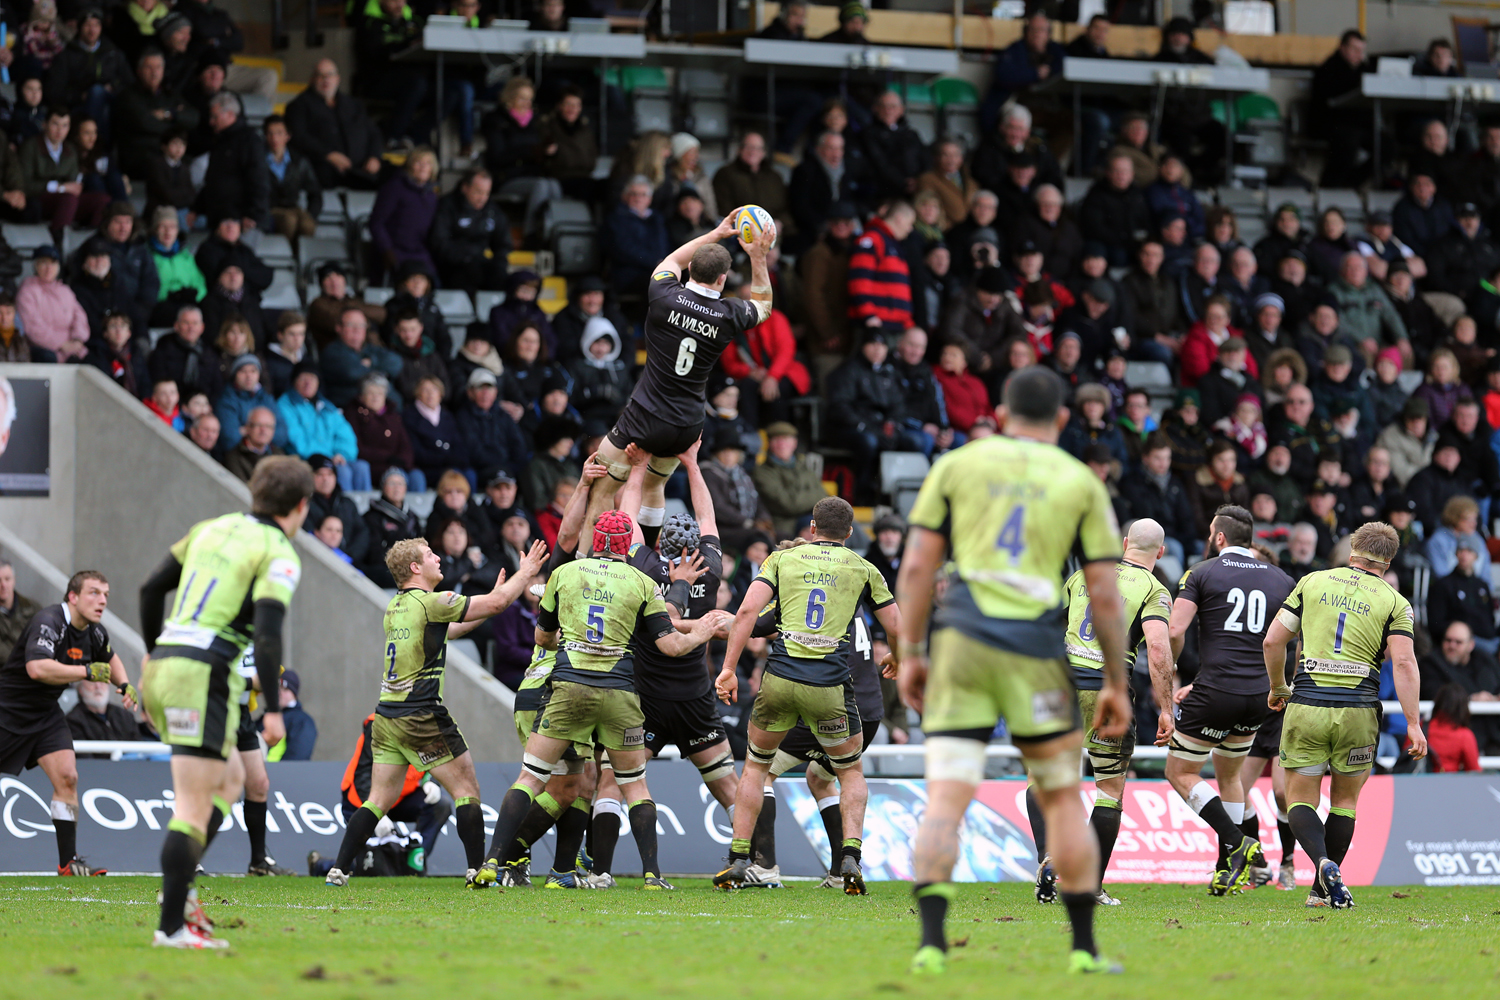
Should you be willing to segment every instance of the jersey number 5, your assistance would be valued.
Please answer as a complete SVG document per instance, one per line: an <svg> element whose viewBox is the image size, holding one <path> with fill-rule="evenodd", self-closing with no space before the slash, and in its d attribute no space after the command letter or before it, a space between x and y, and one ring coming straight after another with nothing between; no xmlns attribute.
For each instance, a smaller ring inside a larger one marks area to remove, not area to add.
<svg viewBox="0 0 1500 1000"><path fill-rule="evenodd" d="M588 605L586 640L591 643L600 643L604 636L604 616L605 607L597 605Z"/></svg>
<svg viewBox="0 0 1500 1000"><path fill-rule="evenodd" d="M386 676L388 681L394 682L398 680L398 677L395 663L397 654L397 647L395 643L391 641L386 648L387 668Z"/></svg>
<svg viewBox="0 0 1500 1000"><path fill-rule="evenodd" d="M674 370L677 375L688 375L694 363L698 346L697 341L691 337L684 337L680 342L678 352L675 363Z"/></svg>

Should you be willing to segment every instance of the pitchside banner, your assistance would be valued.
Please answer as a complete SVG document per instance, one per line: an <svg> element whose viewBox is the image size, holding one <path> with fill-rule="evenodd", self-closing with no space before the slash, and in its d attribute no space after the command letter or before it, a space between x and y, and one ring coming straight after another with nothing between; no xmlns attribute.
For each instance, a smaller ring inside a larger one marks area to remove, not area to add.
<svg viewBox="0 0 1500 1000"><path fill-rule="evenodd" d="M1349 884L1500 885L1500 775L1373 776L1361 797L1356 835L1343 871ZM164 828L171 813L170 771L167 763L80 761L80 853L115 872L156 872ZM1199 882L1209 878L1217 854L1207 827L1162 780L1127 784L1121 830L1106 878L1109 882ZM281 864L300 870L309 851L335 855L344 830L340 790L344 764L284 762L272 764L268 848ZM666 871L705 874L720 869L731 839L726 817L689 763L664 761L651 764L647 774L658 812L661 860ZM1025 810L1023 781L985 781L965 818L955 878L961 881L1031 881L1037 861ZM871 779L863 850L867 879L912 880L912 844L926 801L922 780ZM17 778L0 774L0 872L54 872L56 855L48 806L50 788L39 770ZM785 875L816 877L824 872L829 844L815 802L800 778L778 781L777 859ZM249 847L238 804L203 861L210 872L244 872ZM1270 864L1281 862L1269 779L1260 781L1251 794ZM488 838L495 818L494 803L515 778L516 765L480 764L479 781L490 797L483 807ZM451 819L430 859L433 874L461 874L462 854ZM639 872L639 862L627 824L617 850L615 873ZM552 833L533 859L534 870L551 860ZM1296 858L1300 882L1312 881L1311 864L1299 851ZM1090 803L1093 789L1086 784L1080 794Z"/></svg>

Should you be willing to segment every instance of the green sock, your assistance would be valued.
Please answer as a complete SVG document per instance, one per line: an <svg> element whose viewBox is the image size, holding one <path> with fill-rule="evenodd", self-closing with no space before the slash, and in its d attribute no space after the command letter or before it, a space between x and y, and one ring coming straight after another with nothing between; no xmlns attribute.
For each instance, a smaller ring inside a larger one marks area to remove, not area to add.
<svg viewBox="0 0 1500 1000"><path fill-rule="evenodd" d="M845 857L851 857L858 861L862 860L862 838L844 838L842 846L842 855Z"/></svg>

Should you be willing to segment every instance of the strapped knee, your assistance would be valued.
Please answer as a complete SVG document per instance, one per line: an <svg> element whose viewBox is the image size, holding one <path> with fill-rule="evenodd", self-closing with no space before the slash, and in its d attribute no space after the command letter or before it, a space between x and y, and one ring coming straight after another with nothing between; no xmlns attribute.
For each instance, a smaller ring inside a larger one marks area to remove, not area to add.
<svg viewBox="0 0 1500 1000"><path fill-rule="evenodd" d="M638 767L629 769L614 768L616 784L623 786L642 780L645 775L645 767L644 764Z"/></svg>
<svg viewBox="0 0 1500 1000"><path fill-rule="evenodd" d="M621 801L613 798L601 798L594 803L592 812L595 817L607 814L613 814L617 816L624 816Z"/></svg>
<svg viewBox="0 0 1500 1000"><path fill-rule="evenodd" d="M748 744L748 757L758 763L769 766L775 759L777 752L777 748L763 748L751 742Z"/></svg>
<svg viewBox="0 0 1500 1000"><path fill-rule="evenodd" d="M584 772L587 761L581 758L575 759L564 758L552 769L552 774L557 775L577 775Z"/></svg>
<svg viewBox="0 0 1500 1000"><path fill-rule="evenodd" d="M1077 785L1080 776L1078 759L1074 753L1065 752L1041 759L1023 758L1028 772L1038 788L1047 791L1053 791Z"/></svg>
<svg viewBox="0 0 1500 1000"><path fill-rule="evenodd" d="M826 768L821 761L816 759L809 762L807 768L807 775L825 782L833 782L837 780L837 776Z"/></svg>
<svg viewBox="0 0 1500 1000"><path fill-rule="evenodd" d="M1242 758L1248 755L1254 743L1253 733L1251 739L1242 743L1223 742L1214 752L1218 755L1227 758Z"/></svg>
<svg viewBox="0 0 1500 1000"><path fill-rule="evenodd" d="M1292 769L1296 773L1303 776L1312 777L1321 777L1329 769L1325 763L1317 764Z"/></svg>
<svg viewBox="0 0 1500 1000"><path fill-rule="evenodd" d="M829 763L835 772L844 771L858 766L862 756L862 748L856 748L852 753L842 756L830 754L827 759Z"/></svg>
<svg viewBox="0 0 1500 1000"><path fill-rule="evenodd" d="M647 462L647 469L648 473L662 479L668 479L675 472L678 463L674 460L666 467L664 471L658 467L654 459Z"/></svg>
<svg viewBox="0 0 1500 1000"><path fill-rule="evenodd" d="M956 737L937 736L928 738L925 745L926 762L925 775L928 780L955 781L971 785L981 784L984 774L985 744L980 741Z"/></svg>
<svg viewBox="0 0 1500 1000"><path fill-rule="evenodd" d="M801 763L799 759L779 749L775 753L770 769L772 777L779 777L789 770ZM809 763L809 769L813 766Z"/></svg>
<svg viewBox="0 0 1500 1000"><path fill-rule="evenodd" d="M524 753L523 758L523 773L528 773L544 783L549 779L553 771L554 763L532 753Z"/></svg>
<svg viewBox="0 0 1500 1000"><path fill-rule="evenodd" d="M721 778L734 773L734 765L732 753L726 749L720 756L705 764L697 765L700 775L705 783L711 783Z"/></svg>
<svg viewBox="0 0 1500 1000"><path fill-rule="evenodd" d="M1168 756L1188 761L1201 767L1208 759L1214 748L1213 746L1188 739L1179 733L1174 733L1169 743Z"/></svg>

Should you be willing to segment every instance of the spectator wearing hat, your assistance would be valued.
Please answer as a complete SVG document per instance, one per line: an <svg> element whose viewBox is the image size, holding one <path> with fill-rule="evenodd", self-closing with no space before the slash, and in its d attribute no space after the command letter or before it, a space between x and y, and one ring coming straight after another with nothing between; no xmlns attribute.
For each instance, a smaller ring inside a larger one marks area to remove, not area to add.
<svg viewBox="0 0 1500 1000"><path fill-rule="evenodd" d="M436 155L428 147L420 147L409 155L404 169L392 176L378 192L369 221L372 240L388 274L393 273L402 262L414 259L432 270L433 262L427 246L427 238L436 214L438 199L436 188L438 169Z"/></svg>
<svg viewBox="0 0 1500 1000"><path fill-rule="evenodd" d="M1351 403L1359 410L1361 422L1367 427L1375 426L1375 414L1358 376L1354 374L1353 355L1343 344L1334 344L1325 351L1319 370L1312 375L1309 386L1313 394L1316 411L1322 416L1330 419L1342 404Z"/></svg>
<svg viewBox="0 0 1500 1000"><path fill-rule="evenodd" d="M751 477L762 504L772 518L776 536L782 539L793 537L798 519L809 514L816 502L827 495L822 485L821 476L812 468L806 455L798 451L799 432L793 424L779 420L767 426L768 450L765 461L753 467Z"/></svg>
<svg viewBox="0 0 1500 1000"><path fill-rule="evenodd" d="M1248 348L1259 372L1264 376L1268 371L1270 357L1280 351L1296 351L1297 342L1294 333L1285 326L1285 301L1274 292L1261 292L1250 304L1249 321L1244 334Z"/></svg>
<svg viewBox="0 0 1500 1000"><path fill-rule="evenodd" d="M961 341L971 345L977 353L977 365L980 377L989 384L999 378L1004 345L1013 337L1026 335L1021 316L1006 299L1006 276L998 266L981 269L976 277L968 294L951 305L947 312L942 337L944 342ZM998 383L992 386L992 396L998 388ZM1050 335L1046 346L1050 352Z"/></svg>
<svg viewBox="0 0 1500 1000"><path fill-rule="evenodd" d="M367 328L378 329L387 321L385 306L372 304L355 297L348 279L347 265L337 261L327 261L319 266L317 272L320 294L309 304L307 313L309 333L319 350L334 340L342 313L346 307L356 308L364 314Z"/></svg>
<svg viewBox="0 0 1500 1000"><path fill-rule="evenodd" d="M771 515L761 498L750 473L744 466L746 454L741 436L722 427L712 440L710 458L701 465L704 481L713 503L713 512L726 551L744 552L754 536L775 530Z"/></svg>
<svg viewBox="0 0 1500 1000"><path fill-rule="evenodd" d="M1500 250L1495 247L1490 231L1482 224L1479 207L1470 201L1458 206L1456 226L1435 240L1425 254L1428 270L1425 287L1430 291L1446 292L1461 299L1469 299L1479 288L1481 282L1486 280L1500 268Z"/></svg>
<svg viewBox="0 0 1500 1000"><path fill-rule="evenodd" d="M1056 326L1058 337L1074 334L1080 341L1079 370L1084 373L1091 373L1102 366L1104 357L1116 344L1115 333L1106 326L1106 317L1115 303L1115 286L1106 278L1094 278L1083 288L1078 301L1059 315Z"/></svg>
<svg viewBox="0 0 1500 1000"><path fill-rule="evenodd" d="M34 349L45 352L60 362L80 360L85 356L90 333L88 318L71 288L60 281L60 262L56 247L45 245L36 249L33 256L33 274L22 281L16 296L16 308L19 324Z"/></svg>
<svg viewBox="0 0 1500 1000"><path fill-rule="evenodd" d="M98 6L87 6L79 13L77 34L54 58L46 76L45 96L48 106L65 109L78 116L91 118L100 125L101 141L108 142L111 106L115 98L132 81L127 59L116 44L103 36L103 14Z"/></svg>
<svg viewBox="0 0 1500 1000"><path fill-rule="evenodd" d="M1238 469L1239 450L1233 442L1218 438L1208 449L1206 463L1197 469L1187 485L1188 497L1196 515L1197 537L1206 538L1216 512L1222 506L1231 504L1249 509L1251 497L1245 477Z"/></svg>
<svg viewBox="0 0 1500 1000"><path fill-rule="evenodd" d="M913 324L927 330L940 331L954 301L961 298L964 290L952 270L952 253L946 244L938 239L925 243L920 252L920 265L913 274L912 291Z"/></svg>
<svg viewBox="0 0 1500 1000"><path fill-rule="evenodd" d="M776 219L790 221L790 204L786 185L769 160L764 136L756 132L746 132L741 138L735 158L715 172L711 184L714 203L722 207L725 214L737 207L750 204L759 205ZM666 254L662 253L647 267L652 267Z"/></svg>
<svg viewBox="0 0 1500 1000"><path fill-rule="evenodd" d="M581 343L583 356L564 365L572 381L570 400L586 420L596 420L612 424L626 404L633 385L629 365L622 356L623 338L611 320L601 315L591 318L584 327ZM786 330L786 337L791 345L791 334L789 324Z"/></svg>
<svg viewBox="0 0 1500 1000"><path fill-rule="evenodd" d="M595 275L586 275L570 282L570 303L552 318L549 324L555 339L555 355L559 361L568 362L584 357L582 344L585 329L592 320L603 317L617 332L628 329L628 322L615 306L607 301L606 286L603 280ZM542 312L534 303L529 308Z"/></svg>
<svg viewBox="0 0 1500 1000"><path fill-rule="evenodd" d="M970 200L968 213L965 218L949 228L944 238L954 255L953 272L963 280L967 280L980 268L1000 265L1000 238L997 232L1001 226L998 216L1000 201L994 190L981 188ZM981 254L981 248L989 252Z"/></svg>
<svg viewBox="0 0 1500 1000"><path fill-rule="evenodd" d="M1102 243L1108 249L1110 266L1125 266L1129 261L1129 252L1132 245L1145 238L1151 226L1150 210L1140 189L1134 185L1133 165L1129 156L1115 156L1107 160L1105 175L1093 184L1085 197L1079 213L1081 231L1084 238Z"/></svg>
<svg viewBox="0 0 1500 1000"><path fill-rule="evenodd" d="M1457 222L1448 199L1439 194L1435 180L1430 174L1418 172L1408 176L1406 193L1400 198L1392 209L1393 233L1417 255L1426 258L1429 251Z"/></svg>
<svg viewBox="0 0 1500 1000"><path fill-rule="evenodd" d="M1016 220L1024 217L1033 207L1036 188L1039 183L1036 157L1028 151L1022 150L1006 158L1004 171L993 191L999 200L999 215L1002 220Z"/></svg>
<svg viewBox="0 0 1500 1000"><path fill-rule="evenodd" d="M1162 105L1159 133L1162 141L1170 148L1181 151L1203 149L1202 154L1187 159L1201 185L1209 186L1219 181L1225 167L1222 154L1225 147L1225 129L1213 116L1209 96L1200 90L1187 88L1169 91ZM1195 46L1193 21L1178 15L1170 19L1162 29L1161 46L1153 58L1155 62L1182 65L1213 65L1214 59Z"/></svg>
<svg viewBox="0 0 1500 1000"><path fill-rule="evenodd" d="M485 512L495 533L503 538L506 521L512 516L519 516L528 522L528 533L535 533L536 529L530 514L521 504L517 479L510 473L502 470L494 473L484 484L484 496L474 498L477 506ZM502 556L505 561L518 564L520 552L518 548L515 559L511 559L502 546Z"/></svg>
<svg viewBox="0 0 1500 1000"><path fill-rule="evenodd" d="M303 155L290 149L290 134L285 119L279 115L270 115L263 124L269 187L269 209L274 231L295 241L300 236L313 236L323 207L323 190L313 166Z"/></svg>
<svg viewBox="0 0 1500 1000"><path fill-rule="evenodd" d="M377 586L393 588L394 582L384 564L385 555L396 541L421 536L420 520L406 505L408 486L406 474L399 468L393 466L385 470L380 481L380 493L370 503L362 518L369 540L366 561L362 569Z"/></svg>
<svg viewBox="0 0 1500 1000"><path fill-rule="evenodd" d="M429 482L435 482L447 470L458 470L472 485L476 480L463 438L453 414L442 406L446 386L441 378L428 375L415 384L412 400L403 410L402 421L412 448L415 465Z"/></svg>
<svg viewBox="0 0 1500 1000"><path fill-rule="evenodd" d="M91 334L96 338L103 332L105 317L113 313L120 313L129 316L130 302L121 283L115 280L112 270L112 256L103 241L95 237L88 240L82 255L83 268L70 285L87 317Z"/></svg>
<svg viewBox="0 0 1500 1000"><path fill-rule="evenodd" d="M739 401L743 391L736 380L724 373L721 366L710 374L706 389L705 421L702 438L710 442L717 439L721 431L732 431L740 436L746 452L752 459L758 454L760 446L760 433L741 411Z"/></svg>
<svg viewBox="0 0 1500 1000"><path fill-rule="evenodd" d="M300 702L300 678L295 670L284 670L280 678L279 709L285 724L285 738L267 753L267 761L307 761L312 759L318 734L316 724ZM189 5L199 0L184 0Z"/></svg>
<svg viewBox="0 0 1500 1000"><path fill-rule="evenodd" d="M830 206L821 237L799 257L798 270L803 281L807 336L806 345L821 375L848 355L851 338L848 318L848 270L859 212L851 202L839 201Z"/></svg>
<svg viewBox="0 0 1500 1000"><path fill-rule="evenodd" d="M21 188L30 207L29 217L48 223L56 242L60 243L63 231L76 222L90 228L98 227L110 198L103 192L84 191L81 179L81 168L77 151L67 140L71 126L71 116L65 107L49 109L43 131L25 141L17 154L22 184Z"/></svg>
<svg viewBox="0 0 1500 1000"><path fill-rule="evenodd" d="M434 271L425 263L415 259L407 259L397 267L392 278L394 293L385 303L386 319L382 332L385 344L394 347L396 341L394 326L396 314L413 311L419 316L424 336L432 342L439 358L447 359L452 353L452 342L445 319L436 302Z"/></svg>
<svg viewBox="0 0 1500 1000"><path fill-rule="evenodd" d="M491 338L496 347L504 351L514 335L524 326L533 326L541 335L549 358L557 358L559 349L558 340L550 319L537 303L542 285L541 275L534 270L520 269L509 274L506 281L506 297L502 302L493 307L488 318ZM581 357L581 343L576 348ZM579 329L580 341L582 331L581 324Z"/></svg>
<svg viewBox="0 0 1500 1000"><path fill-rule="evenodd" d="M313 471L314 491L310 499L307 524L321 526L327 517L337 517L342 525L342 540L337 547L347 554L351 563L357 566L363 565L367 559L369 544L369 531L355 503L345 495L338 472L339 464L328 454L314 452L303 456ZM369 489L368 472L366 468L363 489Z"/></svg>
<svg viewBox="0 0 1500 1000"><path fill-rule="evenodd" d="M362 491L372 489L370 464L359 457L357 439L348 419L319 392L319 372L311 360L303 360L294 367L290 388L277 401L281 424L286 428L288 452L310 460L314 455L326 458L340 489ZM346 524L346 541L357 533Z"/></svg>
<svg viewBox="0 0 1500 1000"><path fill-rule="evenodd" d="M360 457L371 464L372 481L383 482L388 470L395 469L403 473L411 490L422 492L428 487L425 475L416 469L414 455L399 410L388 402L390 383L386 376L378 371L366 375L357 387L358 396L344 407L344 414L354 431Z"/></svg>
<svg viewBox="0 0 1500 1000"><path fill-rule="evenodd" d="M184 15L175 9L156 24L155 38L164 58L163 86L167 89L182 94L196 73L204 48L193 36L192 24Z"/></svg>
<svg viewBox="0 0 1500 1000"><path fill-rule="evenodd" d="M269 68L231 63L231 55L243 51L245 43L243 34L228 13L218 6L215 0L184 0L173 9L191 21L194 41L229 64L225 86L237 93L246 94L255 93L271 101L275 98L278 74Z"/></svg>
<svg viewBox="0 0 1500 1000"><path fill-rule="evenodd" d="M878 327L871 327L865 332L859 352L828 375L825 389L832 440L848 441L854 452L856 498L862 502L876 495L878 454L884 450L921 451L924 443L917 433L907 428L903 392L899 377L888 361L889 348L886 336Z"/></svg>
<svg viewBox="0 0 1500 1000"><path fill-rule="evenodd" d="M1162 160L1157 177L1141 190L1154 220L1158 221L1173 215L1182 217L1187 226L1188 238L1193 241L1203 240L1206 230L1204 208L1188 185L1189 180L1183 159L1174 153L1168 153Z"/></svg>
<svg viewBox="0 0 1500 1000"><path fill-rule="evenodd" d="M245 229L238 214L219 217L208 238L198 247L195 258L199 268L209 286L213 286L222 272L229 267L237 267L243 276L245 287L258 296L270 286L274 276L272 269L261 260L243 238Z"/></svg>
<svg viewBox="0 0 1500 1000"><path fill-rule="evenodd" d="M1341 321L1341 307L1338 299L1330 293L1318 299L1298 339L1298 348L1307 365L1314 370L1321 366L1324 355L1332 346L1341 345L1349 349L1357 373L1364 368L1364 356L1358 342L1344 330Z"/></svg>
<svg viewBox="0 0 1500 1000"><path fill-rule="evenodd" d="M361 384L368 374L380 373L388 379L395 379L402 371L402 359L394 353L372 343L369 338L365 312L355 304L348 304L339 318L337 338L321 349L320 364L324 394L336 405L347 406L361 391Z"/></svg>
<svg viewBox="0 0 1500 1000"><path fill-rule="evenodd" d="M160 49L149 47L135 57L135 81L125 88L114 103L113 130L117 137L120 168L131 177L147 177L153 157L158 153L162 135L175 130L189 132L199 124L200 115L178 92L164 86L165 60ZM165 9L163 4L155 9Z"/></svg>
<svg viewBox="0 0 1500 1000"><path fill-rule="evenodd" d="M183 305L199 303L207 294L207 285L193 254L180 238L179 211L170 205L165 204L157 207L152 217L152 228L147 243L158 278L158 299L149 316L150 325L159 326L173 323L177 310ZM109 252L108 244L100 241L105 253Z"/></svg>
<svg viewBox="0 0 1500 1000"><path fill-rule="evenodd" d="M575 444L582 431L583 417L572 404L573 382L565 368L549 367L537 387L538 395L522 414L519 425L524 437L533 435L541 424L551 418L562 418L578 425L574 434Z"/></svg>
<svg viewBox="0 0 1500 1000"><path fill-rule="evenodd" d="M282 449L273 442L278 430L278 423L274 407L261 406L250 411L243 426L237 425L234 429L242 434L237 443L227 450L221 463L229 472L248 483L258 462L267 456L284 454ZM225 444L221 433L230 429L226 426L221 426L220 447Z"/></svg>
<svg viewBox="0 0 1500 1000"><path fill-rule="evenodd" d="M179 89L185 99L199 114L199 124L187 134L187 156L193 160L198 160L209 152L213 143L215 132L208 120L211 100L219 94L226 92L224 85L225 76L229 63L228 57L211 49L203 49L187 80ZM198 177L200 181L202 164L200 160ZM167 79L171 79L170 59Z"/></svg>
<svg viewBox="0 0 1500 1000"><path fill-rule="evenodd" d="M677 132L670 137L670 157L666 165L663 182L654 193L653 208L664 215L669 214L680 193L687 190L693 190L703 203L705 217L716 220L737 206L731 206L719 212L711 181L701 162L701 142L688 132Z"/></svg>
<svg viewBox="0 0 1500 1000"><path fill-rule="evenodd" d="M550 416L539 423L533 436L536 451L527 467L522 482L522 494L527 507L532 510L539 510L553 499L555 487L561 482L575 483L581 475L581 467L571 456L582 429L577 422L564 416Z"/></svg>
<svg viewBox="0 0 1500 1000"><path fill-rule="evenodd" d="M491 201L493 183L491 175L483 169L472 169L465 174L457 188L439 199L428 240L432 253L448 284L463 289L471 295L476 290L499 290L503 287L508 268L507 257L512 248L509 222L497 203Z"/></svg>
<svg viewBox="0 0 1500 1000"><path fill-rule="evenodd" d="M1440 437L1432 466L1414 478L1408 494L1417 506L1417 518L1423 522L1427 536L1425 551L1435 579L1446 577L1457 568L1457 549L1466 545L1474 550L1477 556L1474 571L1483 581L1491 578L1490 558L1483 538L1479 533L1481 512L1479 503L1464 491L1464 484L1455 481L1458 445Z"/></svg>
<svg viewBox="0 0 1500 1000"><path fill-rule="evenodd" d="M444 358L440 356L430 338L425 335L420 315L410 308L389 314L392 326L391 349L402 361L401 372L394 377L395 385L403 400L409 403L415 398L418 385L425 379L434 378L443 386L443 397L449 395L448 367Z"/></svg>
<svg viewBox="0 0 1500 1000"><path fill-rule="evenodd" d="M1311 484L1304 499L1303 523L1312 526L1316 533L1315 551L1318 558L1326 563L1330 558L1335 545L1347 533L1347 529L1342 527L1339 515L1339 491L1335 485L1319 478Z"/></svg>
<svg viewBox="0 0 1500 1000"><path fill-rule="evenodd" d="M1115 463L1116 470L1123 468L1128 461L1124 438L1118 425L1109 419L1111 398L1108 390L1096 383L1087 383L1077 387L1073 397L1073 414L1060 436L1058 445L1080 460L1091 445L1099 444L1108 449L1109 459Z"/></svg>
<svg viewBox="0 0 1500 1000"><path fill-rule="evenodd" d="M1394 235L1392 215L1389 211L1381 209L1370 213L1366 220L1366 232L1355 241L1359 252L1365 258L1371 275L1378 281L1385 281L1391 264L1400 261L1420 277L1426 275L1426 263Z"/></svg>
<svg viewBox="0 0 1500 1000"><path fill-rule="evenodd" d="M1374 377L1364 389L1374 416L1372 428L1385 428L1398 419L1408 395L1398 381L1404 366L1399 351L1395 348L1385 348L1377 355L1374 367ZM1494 416L1500 417L1500 408Z"/></svg>
<svg viewBox="0 0 1500 1000"><path fill-rule="evenodd" d="M455 417L469 457L481 481L488 482L496 475L503 472L515 477L523 470L528 457L528 449L516 424L500 405L498 383L495 374L485 367L475 367L464 385L464 398L455 406Z"/></svg>
<svg viewBox="0 0 1500 1000"><path fill-rule="evenodd" d="M872 537L863 557L879 571L889 587L894 587L903 552L906 529L906 522L896 512L888 512L877 518L872 525Z"/></svg>
<svg viewBox="0 0 1500 1000"><path fill-rule="evenodd" d="M1269 276L1276 275L1281 260L1292 250L1304 253L1308 235L1304 228L1300 209L1295 203L1287 202L1277 207L1271 221L1271 231L1256 242L1253 249L1257 259L1259 273Z"/></svg>
<svg viewBox="0 0 1500 1000"><path fill-rule="evenodd" d="M812 155L805 155L793 172L788 190L789 210L796 225L796 238L786 246L790 250L804 250L817 239L825 222L834 217L830 214L837 204L841 212L853 211L854 203L866 200L866 181L857 162L846 158L845 133L826 131L819 135L812 149ZM949 219L958 219L967 213L964 206Z"/></svg>
<svg viewBox="0 0 1500 1000"><path fill-rule="evenodd" d="M246 424L251 410L262 406L279 413L276 400L261 383L262 363L256 355L246 352L235 358L229 366L228 383L215 404L215 412L221 423L226 445L232 448L238 441L241 433L240 428ZM284 421L278 419L274 442L278 448L285 450L289 441Z"/></svg>

